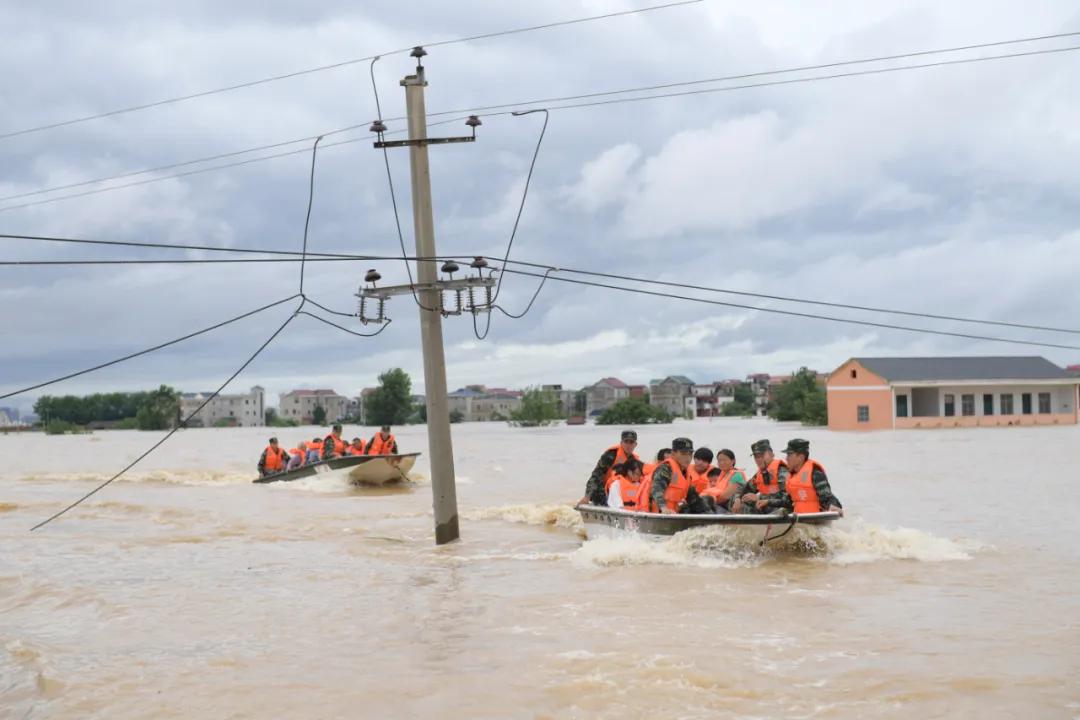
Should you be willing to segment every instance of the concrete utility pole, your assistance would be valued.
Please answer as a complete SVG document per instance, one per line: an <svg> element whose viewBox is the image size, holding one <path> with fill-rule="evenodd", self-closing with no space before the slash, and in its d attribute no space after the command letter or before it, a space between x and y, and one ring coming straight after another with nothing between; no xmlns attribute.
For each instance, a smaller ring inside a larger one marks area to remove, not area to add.
<svg viewBox="0 0 1080 720"><path fill-rule="evenodd" d="M424 89L427 84L420 60L425 51L417 47L412 53L417 59L416 73L405 77L400 84L405 87L409 138L411 182L416 252L418 257L431 259L418 261L418 292L424 372L436 544L442 545L459 539L459 524L456 497L456 485L448 404L442 323L440 291L436 289L437 274L430 173L427 143L427 131Z"/></svg>

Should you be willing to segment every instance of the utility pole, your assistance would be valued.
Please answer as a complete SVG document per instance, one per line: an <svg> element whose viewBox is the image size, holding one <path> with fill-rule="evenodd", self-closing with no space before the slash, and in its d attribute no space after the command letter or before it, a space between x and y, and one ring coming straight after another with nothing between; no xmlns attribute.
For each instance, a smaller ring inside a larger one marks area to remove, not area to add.
<svg viewBox="0 0 1080 720"><path fill-rule="evenodd" d="M409 147L416 255L431 260L418 260L418 283L431 288L418 290L422 348L424 359L425 390L436 544L441 545L459 539L459 525L456 496L456 484L449 414L441 313L433 309L441 306L439 290L433 289L437 279L435 242L428 149L425 143L417 142ZM414 141L427 141L426 110L424 92L427 84L421 58L425 51L416 47L412 53L417 60L416 74L404 77L400 84L405 87L409 140Z"/></svg>
<svg viewBox="0 0 1080 720"><path fill-rule="evenodd" d="M377 288L376 283L381 277L375 269L369 270L357 295L360 299L359 319L363 323L386 323L385 304L392 296L413 295L419 307L424 371L436 544L445 544L459 539L455 476L448 404L442 324L442 318L468 313L474 315L491 311L494 278L483 275L488 265L484 258L478 256L470 265L476 272L475 276L456 279L452 275L461 268L450 259L440 268L450 279L438 280L428 152L428 145L476 141L476 127L482 124L477 116L470 116L465 124L473 131L469 136L428 138L424 90L427 84L421 60L427 53L422 47L415 47L410 54L418 61L415 74L406 76L400 84L405 88L409 138L405 140L385 140L386 125L379 118L370 128L379 138L374 147L380 149L406 147L410 150L411 182L418 275L414 284ZM375 316L368 314L369 303L376 303ZM444 293L451 293L452 303L445 303Z"/></svg>

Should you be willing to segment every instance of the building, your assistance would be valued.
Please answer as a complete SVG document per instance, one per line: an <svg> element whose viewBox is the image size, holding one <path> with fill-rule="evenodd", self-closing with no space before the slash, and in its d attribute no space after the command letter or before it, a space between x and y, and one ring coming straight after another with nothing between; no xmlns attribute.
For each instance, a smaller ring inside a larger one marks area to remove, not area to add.
<svg viewBox="0 0 1080 720"><path fill-rule="evenodd" d="M297 389L282 395L279 404L279 415L282 419L295 420L301 424L312 424L314 420L314 411L317 406L321 406L326 412L326 422L334 422L339 420L347 414L349 399L329 389L317 389L313 390Z"/></svg>
<svg viewBox="0 0 1080 720"><path fill-rule="evenodd" d="M186 422L186 427L214 427L219 426L242 427L255 427L265 425L265 390L259 386L254 386L247 394L218 394ZM213 393L205 392L182 393L180 397L180 418L186 418L197 410Z"/></svg>
<svg viewBox="0 0 1080 720"><path fill-rule="evenodd" d="M547 384L541 386L541 390L550 393L556 397L558 404L560 414L564 416L576 414L584 414L584 407L578 407L579 403L578 401L579 391L566 389L560 384Z"/></svg>
<svg viewBox="0 0 1080 720"><path fill-rule="evenodd" d="M607 377L585 388L586 398L586 414L590 416L599 414L619 400L630 398L630 389L628 385L617 378Z"/></svg>
<svg viewBox="0 0 1080 720"><path fill-rule="evenodd" d="M628 385L629 393L629 397L644 400L648 394L649 388L645 385Z"/></svg>
<svg viewBox="0 0 1080 720"><path fill-rule="evenodd" d="M521 391L508 390L504 388L487 388L481 385L470 385L448 394L448 405L450 413L459 412L465 422L509 420L512 413L520 409L523 395Z"/></svg>
<svg viewBox="0 0 1080 720"><path fill-rule="evenodd" d="M1080 377L1080 364L1074 364L1066 367L1065 369L1069 374L1073 376Z"/></svg>
<svg viewBox="0 0 1080 720"><path fill-rule="evenodd" d="M827 395L829 427L836 430L853 430L1061 424L1076 424L1080 379L1041 357L925 357L921 358L851 358L828 376Z"/></svg>
<svg viewBox="0 0 1080 720"><path fill-rule="evenodd" d="M0 408L0 428L11 428L18 425L17 419L12 419L6 412L7 408Z"/></svg>
<svg viewBox="0 0 1080 720"><path fill-rule="evenodd" d="M676 417L696 416L697 401L693 390L695 383L687 377L680 375L650 380L650 404L655 407L662 408Z"/></svg>

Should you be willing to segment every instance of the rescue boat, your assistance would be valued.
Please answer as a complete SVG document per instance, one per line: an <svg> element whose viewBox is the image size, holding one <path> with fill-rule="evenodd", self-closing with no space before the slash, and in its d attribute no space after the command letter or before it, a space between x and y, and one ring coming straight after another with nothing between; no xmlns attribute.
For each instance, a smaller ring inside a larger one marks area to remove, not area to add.
<svg viewBox="0 0 1080 720"><path fill-rule="evenodd" d="M252 482L260 484L278 482L285 482L316 477L322 479L340 478L354 484L379 486L408 480L407 474L412 468L420 453L393 455L352 455L340 456L310 464L306 464L291 471L277 473L257 478Z"/></svg>
<svg viewBox="0 0 1080 720"><path fill-rule="evenodd" d="M798 514L745 515L741 514L667 514L638 512L592 505L579 505L574 508L581 514L588 538L605 537L624 537L629 533L660 538L669 537L683 530L700 527L724 526L745 527L757 526L764 529L763 541L775 539L785 534L798 525L828 526L841 517L840 512L832 511Z"/></svg>

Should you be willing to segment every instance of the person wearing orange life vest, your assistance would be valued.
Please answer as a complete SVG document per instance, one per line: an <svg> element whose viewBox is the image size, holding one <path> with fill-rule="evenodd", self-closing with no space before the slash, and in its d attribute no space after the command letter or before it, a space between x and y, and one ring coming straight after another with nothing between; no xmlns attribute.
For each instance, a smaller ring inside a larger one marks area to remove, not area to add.
<svg viewBox="0 0 1080 720"><path fill-rule="evenodd" d="M711 501L714 505L716 513L725 513L730 511L730 504L733 500L737 500L743 493L747 484L746 474L742 469L735 467L735 453L729 449L722 449L715 455L717 467L708 472L709 485L702 494L707 503Z"/></svg>
<svg viewBox="0 0 1080 720"><path fill-rule="evenodd" d="M641 461L634 451L637 445L637 433L632 430L624 430L621 434L619 444L608 448L600 457L587 482L585 494L579 501L579 505L590 504L605 507L607 498L607 490L614 475L614 466L625 462L630 459Z"/></svg>
<svg viewBox="0 0 1080 720"><path fill-rule="evenodd" d="M321 460L323 440L315 436L311 441L305 443L306 453L305 464L310 464L319 462Z"/></svg>
<svg viewBox="0 0 1080 720"><path fill-rule="evenodd" d="M609 487L607 502L608 507L633 511L637 510L638 498L642 483L642 473L643 465L639 460L631 459L614 467L615 475Z"/></svg>
<svg viewBox="0 0 1080 720"><path fill-rule="evenodd" d="M384 425L373 437L367 445L367 455L394 455L398 454L398 449L396 440L390 431L390 426Z"/></svg>
<svg viewBox="0 0 1080 720"><path fill-rule="evenodd" d="M701 495L709 485L708 476L714 456L713 452L708 447L701 447L694 452L692 464L687 468L687 476L693 485L698 494Z"/></svg>
<svg viewBox="0 0 1080 720"><path fill-rule="evenodd" d="M268 445L262 453L258 462L258 470L261 477L274 474L279 473L284 471L289 461L289 457L283 449L279 447L277 437L270 437Z"/></svg>
<svg viewBox="0 0 1080 720"><path fill-rule="evenodd" d="M827 511L839 511L842 515L843 511L840 501L833 494L823 466L815 460L809 458L809 441L801 439L791 439L785 449L787 466L790 472L786 485L787 494L791 504L789 508L797 514L812 513Z"/></svg>
<svg viewBox="0 0 1080 720"><path fill-rule="evenodd" d="M306 443L302 442L288 451L290 458L286 471L291 471L303 466L305 461L307 451L306 448Z"/></svg>
<svg viewBox="0 0 1080 720"><path fill-rule="evenodd" d="M693 443L689 438L679 437L672 442L672 455L654 470L648 490L649 510L666 514L679 513L705 513L710 512L685 473L693 460Z"/></svg>
<svg viewBox="0 0 1080 720"><path fill-rule="evenodd" d="M646 463L643 468L643 477L650 477L652 473L665 459L671 455L672 451L670 448L664 448L659 450L656 456L656 461L652 463Z"/></svg>
<svg viewBox="0 0 1080 720"><path fill-rule="evenodd" d="M789 500L785 489L788 476L788 469L785 463L775 457L770 443L766 438L752 444L751 449L758 471L750 480L747 487L748 492L731 504L732 512L767 514L779 511L789 507Z"/></svg>
<svg viewBox="0 0 1080 720"><path fill-rule="evenodd" d="M350 455L362 455L366 454L364 441L358 437L354 437L350 445L345 448L345 454Z"/></svg>
<svg viewBox="0 0 1080 720"><path fill-rule="evenodd" d="M341 437L342 427L340 424L334 424L330 435L326 436L322 443L322 459L327 460L335 457L344 456L347 444Z"/></svg>

